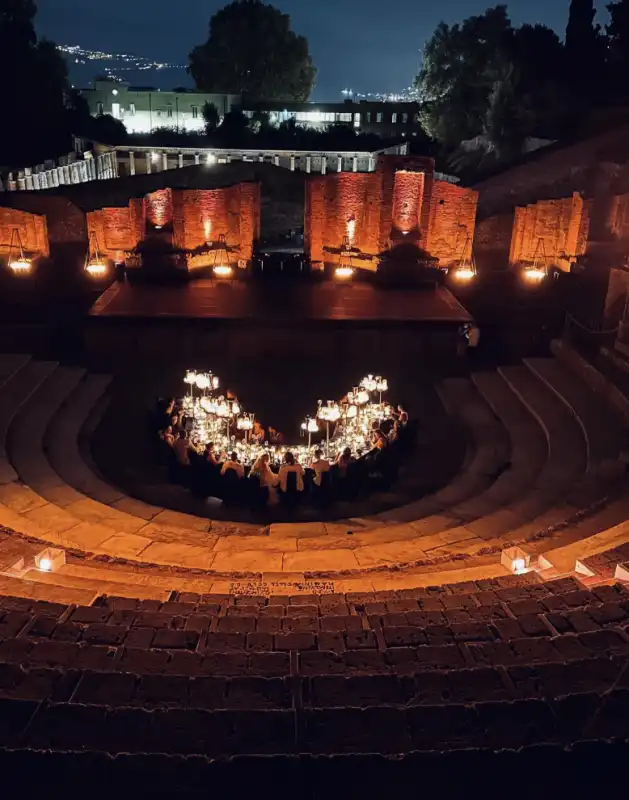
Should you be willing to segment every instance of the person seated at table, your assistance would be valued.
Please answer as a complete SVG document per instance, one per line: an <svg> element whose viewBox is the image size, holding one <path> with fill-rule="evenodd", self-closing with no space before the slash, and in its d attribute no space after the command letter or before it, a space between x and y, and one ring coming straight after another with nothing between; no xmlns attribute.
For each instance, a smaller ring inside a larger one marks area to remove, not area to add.
<svg viewBox="0 0 629 800"><path fill-rule="evenodd" d="M180 430L174 444L174 448L177 460L180 466L185 467L189 466L190 462L189 452L190 448L190 443L187 434L184 430Z"/></svg>
<svg viewBox="0 0 629 800"><path fill-rule="evenodd" d="M206 463L215 467L219 466L220 463L216 457L214 450L214 443L207 443L205 447L204 455L204 459Z"/></svg>
<svg viewBox="0 0 629 800"><path fill-rule="evenodd" d="M350 447L346 447L341 453L339 453L336 459L336 465L340 473L341 477L346 477L347 471L350 465L354 459L353 459Z"/></svg>
<svg viewBox="0 0 629 800"><path fill-rule="evenodd" d="M279 477L272 470L270 466L270 458L268 453L263 453L255 462L251 470L251 476L258 477L261 489L267 488L268 492L268 499L269 505L276 505L279 500L277 492L277 488L279 481Z"/></svg>
<svg viewBox="0 0 629 800"><path fill-rule="evenodd" d="M284 462L280 468L278 477L280 489L283 493L287 493L287 487L289 475L296 474L296 488L297 492L304 492L304 468L297 462L293 453L289 451L285 454Z"/></svg>
<svg viewBox="0 0 629 800"><path fill-rule="evenodd" d="M221 470L221 475L224 476L229 470L233 470L237 474L239 478L244 478L244 468L242 464L238 461L237 452L232 452L228 459L223 463Z"/></svg>
<svg viewBox="0 0 629 800"><path fill-rule="evenodd" d="M408 414L402 405L397 405L397 413L394 412L395 416L397 419L401 426L405 426L408 422L409 418Z"/></svg>
<svg viewBox="0 0 629 800"><path fill-rule="evenodd" d="M371 439L371 448L368 454L376 454L386 449L389 443L387 438L384 434L381 429L377 429L372 432Z"/></svg>
<svg viewBox="0 0 629 800"><path fill-rule="evenodd" d="M398 440L400 432L400 423L396 420L393 424L387 436L390 443L394 443Z"/></svg>
<svg viewBox="0 0 629 800"><path fill-rule="evenodd" d="M172 426L168 425L165 430L161 433L161 437L164 443L170 447L174 447L175 442L175 438Z"/></svg>
<svg viewBox="0 0 629 800"><path fill-rule="evenodd" d="M313 482L317 487L321 487L322 480L321 478L322 474L330 471L331 467L330 463L327 459L323 458L323 451L320 449L316 449L314 455L314 459L310 466L315 474Z"/></svg>
<svg viewBox="0 0 629 800"><path fill-rule="evenodd" d="M251 437L253 442L258 444L262 444L265 440L265 430L262 426L259 420L256 420L255 419Z"/></svg>

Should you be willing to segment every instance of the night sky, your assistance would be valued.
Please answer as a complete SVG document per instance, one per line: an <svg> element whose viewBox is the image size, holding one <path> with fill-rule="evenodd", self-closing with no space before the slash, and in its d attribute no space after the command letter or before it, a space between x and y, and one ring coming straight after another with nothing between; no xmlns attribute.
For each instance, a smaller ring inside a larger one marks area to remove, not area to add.
<svg viewBox="0 0 629 800"><path fill-rule="evenodd" d="M421 47L441 20L454 24L495 4L488 0L365 0L273 0L272 4L292 16L293 29L309 38L311 54L319 71L314 98L320 100L338 100L344 87L363 92L399 91L409 85L417 71ZM225 0L107 0L101 3L90 0L38 0L37 28L39 35L46 36L61 44L79 44L86 48L130 53L185 65L191 47L205 40L209 20L213 13L225 4ZM511 0L508 5L511 18L515 24L539 22L552 27L563 37L570 0ZM144 81L167 89L184 80L183 76L151 73ZM605 22L604 7L606 0L597 0L600 22Z"/></svg>

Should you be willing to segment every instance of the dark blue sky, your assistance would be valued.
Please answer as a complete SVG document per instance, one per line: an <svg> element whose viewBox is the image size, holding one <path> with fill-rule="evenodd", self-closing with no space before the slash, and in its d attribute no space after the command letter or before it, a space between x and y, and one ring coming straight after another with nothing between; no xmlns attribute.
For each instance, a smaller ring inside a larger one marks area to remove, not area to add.
<svg viewBox="0 0 629 800"><path fill-rule="evenodd" d="M483 0L273 0L274 5L291 15L294 29L309 39L311 52L319 71L315 98L337 100L341 88L348 87L361 91L396 91L408 86L416 72L421 47L441 20L452 23L483 11L495 1ZM131 53L171 62L186 63L191 46L205 41L209 19L216 10L226 4L223 0L41 0L37 0L39 8L37 31L61 44L80 44L86 48ZM552 27L563 37L570 0L511 0L508 5L511 18L516 24L541 22ZM597 0L600 22L606 20L603 11L606 0ZM154 83L156 79L152 76L146 82Z"/></svg>

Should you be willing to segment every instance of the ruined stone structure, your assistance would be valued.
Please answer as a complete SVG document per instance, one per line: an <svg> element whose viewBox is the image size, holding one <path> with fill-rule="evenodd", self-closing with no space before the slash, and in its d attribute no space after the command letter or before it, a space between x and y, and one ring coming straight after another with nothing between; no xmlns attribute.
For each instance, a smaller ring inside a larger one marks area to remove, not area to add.
<svg viewBox="0 0 629 800"><path fill-rule="evenodd" d="M386 157L380 157L375 173L366 174L338 174L312 178L307 185L305 232L306 254L313 264L339 263L351 248L353 263L357 266L376 271L381 256L402 244L414 246L425 260L444 268L471 256L478 196L474 190L466 189L436 178L432 158Z"/></svg>
<svg viewBox="0 0 629 800"><path fill-rule="evenodd" d="M260 188L258 183L241 183L227 188L183 190L161 189L148 194L143 198L132 198L126 207L107 207L87 213L88 233L93 242L95 238L99 251L113 260L123 260L124 254L136 249L143 241L157 237L175 249L186 252L189 269L210 265L207 245L224 239L229 251L229 262L243 266L251 260L254 242L260 234ZM194 252L205 249L206 253Z"/></svg>
<svg viewBox="0 0 629 800"><path fill-rule="evenodd" d="M0 256L8 257L12 240L14 249L20 242L27 254L32 257L49 256L50 252L46 219L45 216L11 208L0 208ZM18 255L14 250L11 255Z"/></svg>
<svg viewBox="0 0 629 800"><path fill-rule="evenodd" d="M547 200L515 209L509 260L511 267L523 262L533 262L540 258L547 267L555 266L567 272L580 255L585 253L589 223L589 212L579 193L575 193L569 198L558 200Z"/></svg>

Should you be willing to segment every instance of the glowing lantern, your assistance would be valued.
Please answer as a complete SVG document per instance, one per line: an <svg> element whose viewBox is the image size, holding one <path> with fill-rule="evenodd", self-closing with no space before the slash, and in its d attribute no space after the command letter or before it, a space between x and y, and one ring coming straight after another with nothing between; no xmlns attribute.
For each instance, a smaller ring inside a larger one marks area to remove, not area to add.
<svg viewBox="0 0 629 800"><path fill-rule="evenodd" d="M215 265L213 268L213 274L217 277L223 278L227 278L232 276L233 270L231 266L227 265Z"/></svg>
<svg viewBox="0 0 629 800"><path fill-rule="evenodd" d="M198 374L196 377L196 386L201 390L207 390L210 385L210 380L208 376L204 374Z"/></svg>
<svg viewBox="0 0 629 800"><path fill-rule="evenodd" d="M354 268L347 266L341 266L336 268L335 273L335 277L340 280L345 280L349 279L353 276L354 272Z"/></svg>
<svg viewBox="0 0 629 800"><path fill-rule="evenodd" d="M101 257L98 244L97 236L95 231L91 231L89 238L88 251L85 264L85 272L92 277L101 277L107 274L108 268L107 261Z"/></svg>
<svg viewBox="0 0 629 800"><path fill-rule="evenodd" d="M546 271L540 268L536 267L532 267L528 268L525 268L524 273L523 273L526 280L532 283L538 283L542 281L546 276Z"/></svg>
<svg viewBox="0 0 629 800"><path fill-rule="evenodd" d="M472 280L476 276L476 272L472 267L468 266L462 266L454 270L452 274L455 279L466 282Z"/></svg>
<svg viewBox="0 0 629 800"><path fill-rule="evenodd" d="M52 571L53 566L51 558L44 557L39 560L39 570L46 572Z"/></svg>
<svg viewBox="0 0 629 800"><path fill-rule="evenodd" d="M377 383L372 374L370 374L360 382L361 387L368 392L372 392L376 391Z"/></svg>
<svg viewBox="0 0 629 800"><path fill-rule="evenodd" d="M9 248L8 265L11 270L16 274L25 274L30 272L32 267L32 259L26 256L22 243L18 227L14 228L12 232L11 240ZM12 258L12 252L15 247L17 257Z"/></svg>

